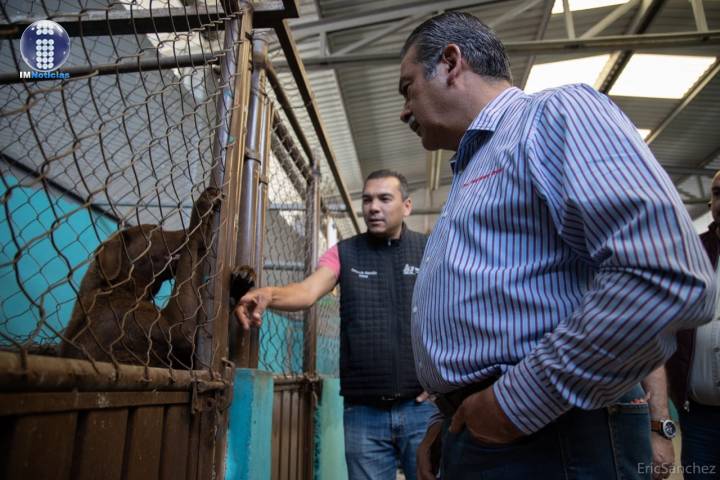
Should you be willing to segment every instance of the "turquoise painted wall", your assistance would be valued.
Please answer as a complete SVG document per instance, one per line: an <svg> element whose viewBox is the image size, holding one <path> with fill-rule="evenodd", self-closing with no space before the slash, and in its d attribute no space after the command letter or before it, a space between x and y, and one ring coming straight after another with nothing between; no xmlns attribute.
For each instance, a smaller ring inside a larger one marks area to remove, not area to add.
<svg viewBox="0 0 720 480"><path fill-rule="evenodd" d="M3 172L0 195L4 197L6 208L0 209L0 313L0 333L16 339L23 339L33 335L36 341L54 337L49 327L60 330L66 325L75 302L77 288L88 266L87 260L98 245L118 228L116 223L60 197L48 195L43 189L19 186L16 178ZM43 315L46 322L45 326L37 324ZM0 341L7 344L7 338Z"/></svg>
<svg viewBox="0 0 720 480"><path fill-rule="evenodd" d="M343 420L343 399L340 395L340 386L338 378L323 378L322 398L315 416L316 449L315 480L347 480L348 476L345 460Z"/></svg>
<svg viewBox="0 0 720 480"><path fill-rule="evenodd" d="M53 343L58 340L52 330L61 331L66 325L71 315L80 283L89 265L92 254L99 245L118 228L117 223L59 195L50 195L43 188L19 185L18 179L3 172L0 187L0 197L4 198L5 208L0 208L0 306L0 346L11 343L10 339L21 341L32 339L34 343ZM172 282L166 282L154 300L160 306L164 306L172 289Z"/></svg>
<svg viewBox="0 0 720 480"><path fill-rule="evenodd" d="M237 369L235 375L232 404L230 408L226 460L226 480L271 480L271 450L273 391L274 384L272 374L258 370L246 369Z"/></svg>

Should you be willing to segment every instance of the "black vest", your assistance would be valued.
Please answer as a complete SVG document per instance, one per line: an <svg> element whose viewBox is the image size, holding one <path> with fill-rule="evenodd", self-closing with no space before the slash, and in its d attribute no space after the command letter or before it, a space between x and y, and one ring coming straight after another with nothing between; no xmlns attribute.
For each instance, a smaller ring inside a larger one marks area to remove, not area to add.
<svg viewBox="0 0 720 480"><path fill-rule="evenodd" d="M428 236L406 229L403 225L403 231L399 240L379 239L365 233L340 242L338 248L341 267L339 282L341 287L340 306L341 329L340 334L340 372L341 394L347 397L374 397L394 395L409 396L420 393L422 389L416 376L411 340L411 303L414 286Z"/></svg>

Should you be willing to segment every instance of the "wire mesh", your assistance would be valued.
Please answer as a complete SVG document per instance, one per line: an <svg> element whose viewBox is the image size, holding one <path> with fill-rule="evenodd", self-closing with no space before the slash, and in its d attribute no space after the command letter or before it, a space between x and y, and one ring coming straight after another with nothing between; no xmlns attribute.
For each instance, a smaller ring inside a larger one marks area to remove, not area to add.
<svg viewBox="0 0 720 480"><path fill-rule="evenodd" d="M309 240L306 230L308 225L307 210L308 185L311 180L308 160L297 148L297 138L285 126L284 117L280 114L271 133L272 151L268 189L268 205L264 257L264 284L269 285L285 285L302 281L314 265L309 265L312 249L316 247L321 254L329 247L327 228L334 228L334 218L323 213L319 238ZM260 343L259 368L290 377L304 372L303 356L309 341L304 335L303 322L309 321L305 312L284 312L271 310L266 313L260 333ZM317 301L317 335L315 351L317 373L328 375L338 375L339 335L339 293L337 289ZM336 195L336 191L329 192Z"/></svg>
<svg viewBox="0 0 720 480"><path fill-rule="evenodd" d="M307 194L307 182L301 177L289 155L284 148L275 128L271 135L273 148L269 168L268 201L268 210L266 214L266 231L264 251L264 283L268 285L282 285L301 281L305 277L307 253L305 198ZM260 334L259 368L271 372L290 375L302 373L303 345L303 320L304 316L302 312L283 312L271 310L266 312Z"/></svg>
<svg viewBox="0 0 720 480"><path fill-rule="evenodd" d="M225 50L216 21L190 31L126 35L74 36L67 68L139 60L175 58L200 52L214 59L210 63L178 68L100 75L92 73L63 80L26 81L0 88L0 195L0 349L58 354L85 359L163 367L198 369L208 366L208 358L200 353L200 339L208 337L219 307L212 289L219 225L220 191L231 178L223 176L223 157L216 145L218 132L229 125L230 109L219 119L216 106L225 102L223 87L235 85L234 77L221 85L218 64L232 49ZM178 1L128 2L75 1L34 2L12 0L3 2L2 11L6 24L24 16L74 13L81 22L87 12L127 12L151 9L159 15L184 4ZM0 40L0 68L5 72L24 70L17 40ZM197 9L215 7L215 3L192 2Z"/></svg>

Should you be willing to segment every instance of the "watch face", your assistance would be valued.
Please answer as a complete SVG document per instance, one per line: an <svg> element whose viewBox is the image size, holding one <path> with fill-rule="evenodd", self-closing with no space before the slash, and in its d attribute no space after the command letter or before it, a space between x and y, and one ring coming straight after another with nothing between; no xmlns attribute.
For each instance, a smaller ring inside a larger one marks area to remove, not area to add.
<svg viewBox="0 0 720 480"><path fill-rule="evenodd" d="M670 439L674 438L677 432L677 428L675 424L672 420L666 420L662 422L662 430L664 434L665 437Z"/></svg>

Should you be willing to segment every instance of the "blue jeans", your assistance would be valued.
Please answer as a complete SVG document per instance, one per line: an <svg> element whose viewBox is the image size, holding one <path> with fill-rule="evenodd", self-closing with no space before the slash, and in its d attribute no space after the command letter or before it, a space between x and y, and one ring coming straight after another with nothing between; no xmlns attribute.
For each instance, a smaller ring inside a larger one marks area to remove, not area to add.
<svg viewBox="0 0 720 480"><path fill-rule="evenodd" d="M577 480L650 479L652 454L650 440L650 422L647 404L631 404L631 400L645 396L642 390L638 385L611 407L589 411L573 409L538 432L507 445L486 445L477 441L464 429L456 435L448 431L449 420L445 420L441 459L441 478L449 480L505 480L548 479Z"/></svg>
<svg viewBox="0 0 720 480"><path fill-rule="evenodd" d="M346 460L350 480L395 480L398 465L402 467L407 480L416 480L416 451L425 434L430 417L436 412L436 407L430 402L417 403L414 399L396 402L390 409L377 408L360 404L344 404L344 428Z"/></svg>
<svg viewBox="0 0 720 480"><path fill-rule="evenodd" d="M720 406L706 406L691 401L689 411L679 409L682 444L681 462L683 466L685 480L705 480L720 479Z"/></svg>

